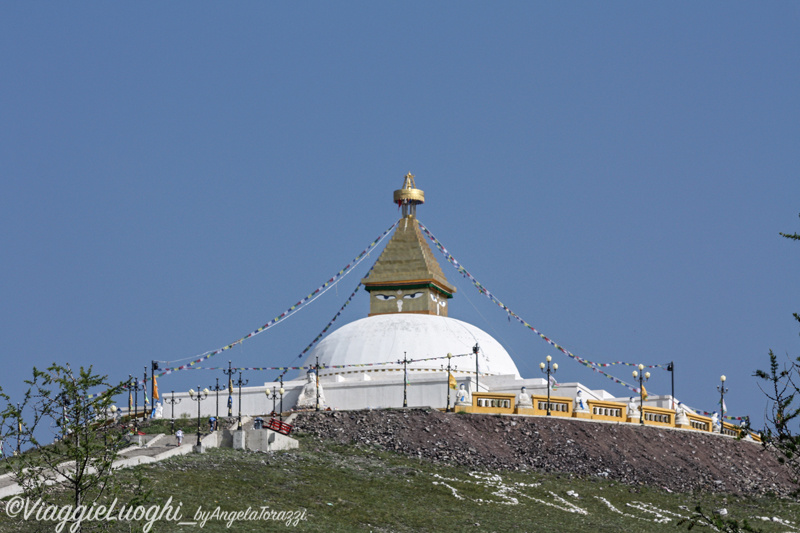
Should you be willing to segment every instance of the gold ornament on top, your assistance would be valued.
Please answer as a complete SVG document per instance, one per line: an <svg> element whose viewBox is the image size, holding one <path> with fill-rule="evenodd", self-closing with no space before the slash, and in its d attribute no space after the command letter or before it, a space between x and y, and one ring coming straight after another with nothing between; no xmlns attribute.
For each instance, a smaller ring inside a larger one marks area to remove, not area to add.
<svg viewBox="0 0 800 533"><path fill-rule="evenodd" d="M404 177L403 188L394 191L394 200L402 208L403 216L394 233L374 265L368 278L361 280L365 288L370 294L370 316L394 313L412 313L443 316L448 316L448 307L447 300L452 297L456 290L448 281L414 218L416 205L424 203L424 192L416 187L413 174L409 173Z"/></svg>
<svg viewBox="0 0 800 533"><path fill-rule="evenodd" d="M398 204L401 208L404 217L409 216L414 217L416 213L416 205L423 204L425 200L424 195L424 191L416 188L414 177L409 171L404 178L404 183L402 188L394 191L393 196L394 203Z"/></svg>

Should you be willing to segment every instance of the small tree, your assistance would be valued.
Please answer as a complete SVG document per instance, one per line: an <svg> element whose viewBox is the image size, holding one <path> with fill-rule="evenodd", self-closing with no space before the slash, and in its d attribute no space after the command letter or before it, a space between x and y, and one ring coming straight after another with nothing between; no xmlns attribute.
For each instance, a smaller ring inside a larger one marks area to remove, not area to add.
<svg viewBox="0 0 800 533"><path fill-rule="evenodd" d="M81 367L77 375L68 367L53 364L44 371L34 368L32 380L26 380L28 388L20 405L10 403L0 415L6 422L3 433L5 437L18 438L26 451L8 461L8 466L13 472L25 495L31 498L41 498L43 503L61 504L58 494L68 490L75 506L83 505L89 507L96 502L101 503L105 497L116 496L119 491L112 470L112 465L124 443L124 433L115 427L111 411L113 397L123 390L124 383L110 385L106 378ZM94 395L89 392L99 388L106 389Z"/></svg>
<svg viewBox="0 0 800 533"><path fill-rule="evenodd" d="M800 420L800 402L797 401L800 390L800 356L781 365L776 355L770 349L769 354L770 366L768 371L757 370L755 375L763 380L767 384L762 389L770 402L770 409L766 416L766 426L761 435L764 445L776 449L780 455L778 459L790 467L795 476L795 483L800 483L800 436L797 432L797 425ZM800 234L795 233L791 234L779 233L783 237L793 240L800 240ZM800 323L800 314L793 313L794 319Z"/></svg>
<svg viewBox="0 0 800 533"><path fill-rule="evenodd" d="M767 382L767 390L762 389L771 403L770 411L766 414L766 426L760 435L764 446L774 448L779 454L779 460L790 467L795 476L794 482L800 486L800 434L795 433L792 428L800 421L800 402L796 402L800 383L800 357L781 366L772 350L769 349L770 371L756 370L755 376ZM695 507L693 515L678 522L691 530L697 525L710 526L719 531L734 533L759 531L748 524L746 520L741 523L734 519L730 519L715 513L707 514L699 505ZM800 240L800 234L779 234L783 237L794 240ZM793 313L794 319L800 322L800 314Z"/></svg>

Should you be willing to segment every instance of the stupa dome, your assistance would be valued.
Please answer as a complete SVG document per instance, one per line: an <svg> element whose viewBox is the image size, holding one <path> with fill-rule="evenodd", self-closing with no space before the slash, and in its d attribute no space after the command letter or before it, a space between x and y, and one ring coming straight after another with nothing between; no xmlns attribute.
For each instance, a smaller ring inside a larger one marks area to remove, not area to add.
<svg viewBox="0 0 800 533"><path fill-rule="evenodd" d="M479 370L481 375L513 375L519 379L519 371L507 351L492 336L471 324L449 317L421 314L397 313L371 316L349 323L332 333L317 345L306 361L305 365L314 365L319 355L320 376L343 375L366 372L373 377L378 377L385 371L402 370L404 354L411 360L446 356L447 353L469 355L452 359L451 363L457 374L475 374L474 345L479 344ZM441 370L442 366L447 367L447 358L428 361L419 361L407 364L410 372ZM395 361L391 364L374 364ZM354 366L337 367L343 365L364 365Z"/></svg>

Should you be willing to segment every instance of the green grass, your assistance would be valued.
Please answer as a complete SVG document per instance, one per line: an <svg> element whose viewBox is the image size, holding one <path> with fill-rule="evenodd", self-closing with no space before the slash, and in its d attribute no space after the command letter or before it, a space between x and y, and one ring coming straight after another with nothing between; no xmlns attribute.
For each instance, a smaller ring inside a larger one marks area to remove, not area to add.
<svg viewBox="0 0 800 533"><path fill-rule="evenodd" d="M488 531L521 533L526 531L577 532L630 531L645 532L678 531L676 515L687 516L698 502L707 510L726 508L732 517L746 519L766 532L792 531L788 526L752 519L759 516L778 517L794 524L800 522L800 509L795 501L702 494L673 494L659 488L623 485L604 479L581 479L564 475L523 472L474 472L464 468L441 466L372 448L339 445L302 436L300 450L260 454L219 448L202 455L190 455L139 468L152 483L151 503L160 505L170 497L181 504L182 520L192 520L199 505L206 510L242 511L265 506L277 511L305 511L305 518L295 528L277 521L236 522L228 529L223 521L209 520L201 530L205 532L295 531L328 532L378 531L385 532L433 532ZM0 514L0 531L29 531L31 524L18 520L10 520L4 513ZM194 531L200 526L179 526L174 522L159 521L152 531L165 532ZM115 531L141 531L142 522L131 529L128 524L117 524ZM641 509L657 509L665 522L654 521L658 516ZM130 470L119 475L131 476Z"/></svg>
<svg viewBox="0 0 800 533"><path fill-rule="evenodd" d="M148 419L144 422L140 422L139 431L146 434L157 434L161 433L171 435L172 424L170 419ZM184 418L175 418L175 430L182 429L186 435L197 433L197 418ZM208 417L202 417L200 420L200 429L202 434L207 434L209 429Z"/></svg>

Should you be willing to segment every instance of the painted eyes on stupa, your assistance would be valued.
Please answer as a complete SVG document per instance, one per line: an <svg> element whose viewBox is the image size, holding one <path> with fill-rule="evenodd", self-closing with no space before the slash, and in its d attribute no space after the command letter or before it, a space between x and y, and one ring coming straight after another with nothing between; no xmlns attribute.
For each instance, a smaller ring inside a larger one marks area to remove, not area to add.
<svg viewBox="0 0 800 533"><path fill-rule="evenodd" d="M386 301L396 299L395 295L376 294L375 297L380 300ZM422 297L424 293L420 292L411 294L407 294L402 297L405 299L416 299Z"/></svg>

